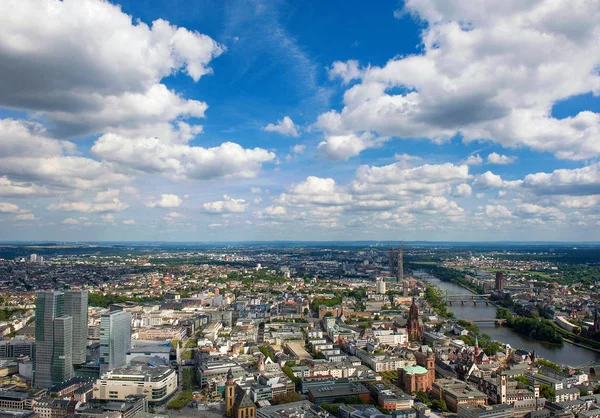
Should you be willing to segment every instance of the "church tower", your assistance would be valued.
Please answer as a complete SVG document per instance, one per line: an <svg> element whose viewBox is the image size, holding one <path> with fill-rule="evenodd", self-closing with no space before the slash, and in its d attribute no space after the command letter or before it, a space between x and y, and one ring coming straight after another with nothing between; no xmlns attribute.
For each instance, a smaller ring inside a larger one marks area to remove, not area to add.
<svg viewBox="0 0 600 418"><path fill-rule="evenodd" d="M232 369L228 370L225 390L226 416L232 416L233 412L233 407L235 399L235 383L233 377Z"/></svg>
<svg viewBox="0 0 600 418"><path fill-rule="evenodd" d="M418 340L422 339L423 331L424 327L420 324L418 308L416 304L415 298L413 298L412 303L410 307L407 326L407 331L410 339L414 340Z"/></svg>

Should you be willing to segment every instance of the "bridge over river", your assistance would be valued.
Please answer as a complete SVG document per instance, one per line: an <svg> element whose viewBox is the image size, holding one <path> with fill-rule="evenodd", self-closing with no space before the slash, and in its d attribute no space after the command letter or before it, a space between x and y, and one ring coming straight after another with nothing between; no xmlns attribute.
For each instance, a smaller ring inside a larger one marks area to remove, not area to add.
<svg viewBox="0 0 600 418"><path fill-rule="evenodd" d="M447 304L451 306L456 303L457 305L459 302L462 306L466 303L472 303L475 307L479 303L488 306L493 303L489 298L492 294L452 294L446 293L444 296L444 300Z"/></svg>

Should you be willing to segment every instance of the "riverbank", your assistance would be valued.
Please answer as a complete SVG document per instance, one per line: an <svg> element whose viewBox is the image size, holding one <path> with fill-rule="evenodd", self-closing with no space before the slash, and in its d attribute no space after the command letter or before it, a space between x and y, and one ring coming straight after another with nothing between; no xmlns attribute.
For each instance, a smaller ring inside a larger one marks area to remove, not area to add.
<svg viewBox="0 0 600 418"><path fill-rule="evenodd" d="M600 352L578 344L571 344L569 340L560 346L544 343L520 334L505 326L496 326L492 323L477 323L481 333L487 334L494 340L509 344L514 348L522 348L528 351L535 351L538 356L558 364L570 364L575 365L594 362L600 363ZM454 304L447 307L457 320L476 321L482 318L496 318L496 307L483 304L464 304ZM471 295L473 292L457 284L447 281L442 281L438 278L423 271L416 270L414 275L426 283L439 289L443 293Z"/></svg>

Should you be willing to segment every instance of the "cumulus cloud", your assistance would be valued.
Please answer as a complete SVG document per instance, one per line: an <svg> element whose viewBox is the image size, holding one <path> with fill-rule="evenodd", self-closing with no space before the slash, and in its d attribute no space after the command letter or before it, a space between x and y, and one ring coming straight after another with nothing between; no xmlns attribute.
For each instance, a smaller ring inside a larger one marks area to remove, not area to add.
<svg viewBox="0 0 600 418"><path fill-rule="evenodd" d="M466 163L468 165L479 165L483 163L483 159L481 158L479 154L475 154L477 155L471 155L467 158Z"/></svg>
<svg viewBox="0 0 600 418"><path fill-rule="evenodd" d="M509 218L513 217L512 212L504 206L502 205L486 205L484 209L484 212L487 217L494 218Z"/></svg>
<svg viewBox="0 0 600 418"><path fill-rule="evenodd" d="M459 134L465 142L485 139L508 147L527 146L534 150L553 153L559 158L584 159L600 155L600 114L584 110L571 117L556 119L550 113L555 102L577 95L599 91L597 40L600 35L600 9L595 2L581 2L576 8L567 3L548 0L502 3L502 8L484 0L474 2L418 0L405 2L404 10L425 23L422 33L423 50L421 54L395 57L381 67L375 65L358 72L358 65L351 62L335 64L335 74L348 81L357 77L360 81L345 92L342 111L332 110L320 116L317 124L325 129L337 132L375 132L381 135L403 138L429 138L435 142L446 141Z"/></svg>
<svg viewBox="0 0 600 418"><path fill-rule="evenodd" d="M183 200L179 196L172 194L161 194L160 199L152 201L147 202L145 206L152 208L158 207L161 208L173 208L178 207L182 204Z"/></svg>
<svg viewBox="0 0 600 418"><path fill-rule="evenodd" d="M490 171L488 171L478 176L474 182L474 185L479 188L483 189L498 188L502 187L504 183L501 176L495 174Z"/></svg>
<svg viewBox="0 0 600 418"><path fill-rule="evenodd" d="M137 223L132 219L127 219L129 220L124 220L121 222L125 225L134 225Z"/></svg>
<svg viewBox="0 0 600 418"><path fill-rule="evenodd" d="M15 215L15 219L17 221L30 221L36 220L40 219L38 218L32 213L23 213Z"/></svg>
<svg viewBox="0 0 600 418"><path fill-rule="evenodd" d="M472 195L472 190L471 186L465 183L463 183L456 186L455 187L453 192L453 196L460 197L468 197Z"/></svg>
<svg viewBox="0 0 600 418"><path fill-rule="evenodd" d="M331 160L341 160L346 161L350 158L358 155L365 149L379 146L385 142L389 138L377 137L368 131L360 135L351 134L343 135L327 135L325 140L318 144L318 151L327 158Z"/></svg>
<svg viewBox="0 0 600 418"><path fill-rule="evenodd" d="M285 116L282 120L277 121L277 124L269 123L267 126L263 127L263 130L269 132L276 132L286 136L290 136L297 137L299 136L298 128L289 116Z"/></svg>
<svg viewBox="0 0 600 418"><path fill-rule="evenodd" d="M223 200L208 202L203 204L204 211L211 213L240 213L245 212L249 204L243 199L235 199L228 196L224 194Z"/></svg>
<svg viewBox="0 0 600 418"><path fill-rule="evenodd" d="M256 176L264 163L271 162L276 158L274 153L260 148L246 149L235 143L226 142L216 147L208 148L178 144L156 138L128 138L115 134L106 134L99 138L92 148L92 152L105 160L143 172L161 174L171 178L179 179L184 178L207 180L219 178L250 178Z"/></svg>
<svg viewBox="0 0 600 418"><path fill-rule="evenodd" d="M173 119L181 115L202 116L206 107L204 103L184 99L158 82L162 78L182 71L196 81L203 75L211 72L209 62L224 51L223 47L206 35L174 26L161 19L156 20L149 26L122 12L119 6L100 0L75 0L38 2L34 0L22 0L16 9L10 1L0 4L0 61L7 63L0 68L0 77L5 81L0 86L0 105L43 112L63 133L74 134L101 132L107 127Z"/></svg>
<svg viewBox="0 0 600 418"><path fill-rule="evenodd" d="M66 218L61 222L64 224L71 225L75 225L79 224L79 220L72 218Z"/></svg>
<svg viewBox="0 0 600 418"><path fill-rule="evenodd" d="M595 163L585 167L574 169L560 169L556 170L551 173L545 173L541 172L527 175L523 180L522 186L526 189L530 190L539 195L570 195L574 196L595 195L600 195L600 163Z"/></svg>
<svg viewBox="0 0 600 418"><path fill-rule="evenodd" d="M348 84L351 80L358 79L362 76L363 71L359 67L358 61L354 60L350 60L346 62L338 61L334 62L329 70L328 74L330 79L341 78L344 84Z"/></svg>
<svg viewBox="0 0 600 418"><path fill-rule="evenodd" d="M517 160L517 157L513 156L500 155L500 154L493 152L488 155L487 159L488 163L492 164L503 165L511 164Z"/></svg>
<svg viewBox="0 0 600 418"><path fill-rule="evenodd" d="M10 203L4 202L0 202L0 213L16 213L20 211L20 209L18 205Z"/></svg>

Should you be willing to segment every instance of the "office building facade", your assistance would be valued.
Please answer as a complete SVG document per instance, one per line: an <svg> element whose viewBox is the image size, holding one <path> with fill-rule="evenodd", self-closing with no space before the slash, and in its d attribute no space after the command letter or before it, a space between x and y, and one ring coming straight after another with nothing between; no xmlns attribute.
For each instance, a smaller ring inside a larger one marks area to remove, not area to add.
<svg viewBox="0 0 600 418"><path fill-rule="evenodd" d="M101 316L100 335L100 356L102 363L111 369L126 365L127 353L131 348L131 313L126 311L112 311Z"/></svg>
<svg viewBox="0 0 600 418"><path fill-rule="evenodd" d="M35 358L34 387L39 388L48 388L69 379L74 376L73 364L80 364L85 362L85 348L87 340L87 292L67 292L68 296L58 291L42 291L37 294L36 304L35 339ZM86 331L82 340L80 333L75 333L73 329L78 329L81 323L85 324ZM80 351L83 344L83 361Z"/></svg>
<svg viewBox="0 0 600 418"><path fill-rule="evenodd" d="M64 315L73 317L73 330L72 334L73 338L72 347L73 364L81 364L85 363L86 357L86 351L88 327L88 291L66 291L64 295Z"/></svg>

